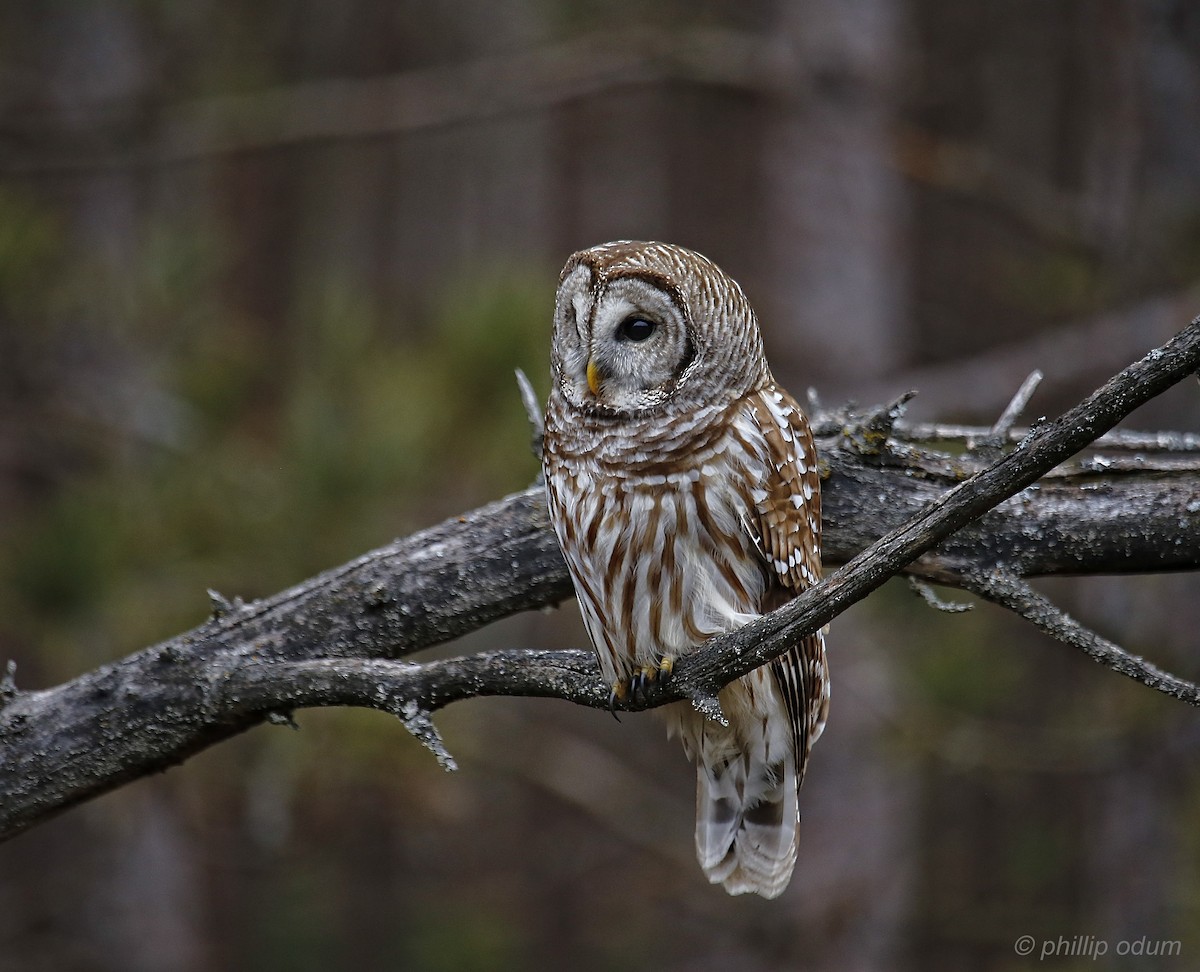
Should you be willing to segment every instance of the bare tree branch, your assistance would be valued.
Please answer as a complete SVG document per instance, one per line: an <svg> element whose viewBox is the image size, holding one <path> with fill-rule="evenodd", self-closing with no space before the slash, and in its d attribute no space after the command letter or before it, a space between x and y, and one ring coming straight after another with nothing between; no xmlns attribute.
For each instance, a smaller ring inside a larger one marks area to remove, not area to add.
<svg viewBox="0 0 1200 972"><path fill-rule="evenodd" d="M1186 452L1200 454L1200 434L1162 431L1150 433L1125 430L1117 430L1106 433L1095 440L1091 446L1111 451L1154 452ZM895 424L895 432L908 442L927 443L961 441L970 449L994 433L992 429L947 423L923 423L909 422L902 418ZM1028 427L1015 426L1008 429L1004 434L1005 441L1015 444L1027 436L1030 431Z"/></svg>
<svg viewBox="0 0 1200 972"><path fill-rule="evenodd" d="M999 439L1001 445L1005 437L1013 427L1017 419L1024 411L1029 401L1043 378L1043 373L1039 370L1034 370L1024 381L997 421L988 432L989 438Z"/></svg>
<svg viewBox="0 0 1200 972"><path fill-rule="evenodd" d="M934 609L946 613L963 613L972 609L975 604L968 602L946 601L937 595L930 585L918 577L910 575L908 579L912 590Z"/></svg>
<svg viewBox="0 0 1200 972"><path fill-rule="evenodd" d="M535 487L382 548L270 598L246 605L215 596L213 618L191 631L46 691L19 691L9 678L0 687L0 837L11 836L68 806L166 766L264 720L286 721L294 707L357 704L395 713L448 767L454 764L428 718L436 709L460 699L486 695L542 695L598 707L608 703L591 651L506 651L422 664L398 660L424 647L454 638L502 616L569 598L571 587L549 526L541 487ZM997 568L1014 578L1047 574L1200 568L1200 490L1195 469L1085 468L1033 483L1142 403L1200 366L1200 320L1136 363L1055 422L1040 426L999 461L933 452L905 442L893 427L899 408L885 407L854 426L821 422L820 452L829 469L823 498L827 560L849 563L791 604L733 633L714 639L680 662L670 684L652 687L640 708L687 696L715 716L712 700L720 686L781 652L801 632L814 630L909 564L918 575L970 587ZM989 589L1075 645L1084 639L1017 589ZM1197 700L1194 686L1143 666L1134 677L1188 701ZM1108 651L1111 668L1133 674L1129 659Z"/></svg>
<svg viewBox="0 0 1200 972"><path fill-rule="evenodd" d="M1018 614L1057 640L1081 650L1095 661L1150 687L1196 706L1200 706L1200 686L1166 672L1083 626L1035 590L1025 581L999 568L989 573L966 574L962 579L962 586Z"/></svg>

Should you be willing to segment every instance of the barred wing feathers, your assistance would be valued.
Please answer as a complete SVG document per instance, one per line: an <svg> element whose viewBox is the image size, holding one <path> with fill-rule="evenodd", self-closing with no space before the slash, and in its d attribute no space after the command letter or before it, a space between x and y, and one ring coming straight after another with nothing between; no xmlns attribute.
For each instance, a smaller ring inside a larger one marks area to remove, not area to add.
<svg viewBox="0 0 1200 972"><path fill-rule="evenodd" d="M750 414L766 443L770 466L767 477L751 491L757 518L753 535L774 581L763 606L764 614L817 583L820 577L820 482L811 430L801 408L787 392L771 383L750 403ZM771 662L770 668L785 702L792 730L798 786L803 780L809 750L824 729L829 703L829 684L826 667L823 631L803 638L797 645Z"/></svg>

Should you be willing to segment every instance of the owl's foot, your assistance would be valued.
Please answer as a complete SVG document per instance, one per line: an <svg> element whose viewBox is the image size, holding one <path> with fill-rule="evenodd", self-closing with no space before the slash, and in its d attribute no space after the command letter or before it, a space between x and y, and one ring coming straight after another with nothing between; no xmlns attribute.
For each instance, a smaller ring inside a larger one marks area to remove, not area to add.
<svg viewBox="0 0 1200 972"><path fill-rule="evenodd" d="M674 664L674 658L670 656L662 656L657 666L644 666L637 668L630 679L618 679L612 683L609 698L609 712L619 721L616 712L617 703L622 702L628 697L637 702L646 702L649 686L655 683L665 684L671 676Z"/></svg>
<svg viewBox="0 0 1200 972"><path fill-rule="evenodd" d="M670 677L673 669L674 659L668 655L659 659L658 666L643 666L635 670L630 686L634 700L646 701L649 687L655 683L665 684Z"/></svg>

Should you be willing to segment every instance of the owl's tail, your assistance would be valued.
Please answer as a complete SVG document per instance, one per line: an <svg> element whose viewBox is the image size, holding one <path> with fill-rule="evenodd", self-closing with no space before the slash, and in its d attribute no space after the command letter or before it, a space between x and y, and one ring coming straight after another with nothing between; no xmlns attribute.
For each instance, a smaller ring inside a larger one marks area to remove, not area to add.
<svg viewBox="0 0 1200 972"><path fill-rule="evenodd" d="M756 893L766 898L775 898L787 887L796 861L799 818L795 764L791 757L768 765L752 752L741 752L729 759L697 760L697 816L695 840L699 862L711 883L721 883L729 894Z"/></svg>

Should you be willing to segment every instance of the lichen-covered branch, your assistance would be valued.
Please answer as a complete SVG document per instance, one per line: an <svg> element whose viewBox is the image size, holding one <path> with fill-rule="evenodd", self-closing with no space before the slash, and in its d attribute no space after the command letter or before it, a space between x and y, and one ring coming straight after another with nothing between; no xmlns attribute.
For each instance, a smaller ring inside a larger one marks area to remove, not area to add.
<svg viewBox="0 0 1200 972"><path fill-rule="evenodd" d="M453 763L428 717L450 702L481 695L543 695L601 707L608 699L590 651L507 651L416 665L405 657L512 613L565 600L572 591L548 522L540 487L532 488L379 549L270 598L244 605L215 595L213 617L189 632L50 689L21 692L19 676L0 685L0 838L11 836L71 805L169 765L262 721L286 719L294 708L318 705L366 705L396 714L448 767ZM839 415L816 422L828 474L823 488L825 560L847 565L782 610L711 642L681 662L671 685L654 688L642 705L658 704L683 694L703 704L721 684L770 658L801 631L818 627L928 551L912 568L924 577L954 583L1000 566L1010 577L1200 568L1200 485L1194 461L1199 453L1171 439L1175 462L1077 464L1038 480L1143 402L1200 366L1200 322L1194 322L1169 343L1133 365L1060 420L1039 427L999 460L992 449L943 454L905 437L896 405L865 416Z"/></svg>

